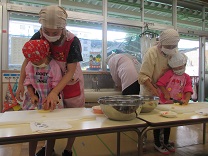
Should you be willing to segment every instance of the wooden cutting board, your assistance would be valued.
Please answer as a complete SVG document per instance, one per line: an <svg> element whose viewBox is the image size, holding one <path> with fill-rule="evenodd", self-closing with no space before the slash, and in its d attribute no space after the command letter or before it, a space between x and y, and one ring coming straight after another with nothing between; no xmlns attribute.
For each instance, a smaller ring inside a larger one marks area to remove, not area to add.
<svg viewBox="0 0 208 156"><path fill-rule="evenodd" d="M0 125L16 124L20 124L29 123L33 121L37 121L56 120L75 120L86 119L90 119L95 118L96 115L93 113L91 109L83 108L65 108L63 109L58 109L50 112L44 113L40 113L36 110L24 111L14 111L2 113L0 117Z"/></svg>
<svg viewBox="0 0 208 156"><path fill-rule="evenodd" d="M207 103L205 102L198 102L194 103L190 103L187 105L183 105L167 104L162 104L158 105L156 109L163 111L171 111L181 114L179 113L184 113L195 112L197 110L204 108L208 108L208 101Z"/></svg>

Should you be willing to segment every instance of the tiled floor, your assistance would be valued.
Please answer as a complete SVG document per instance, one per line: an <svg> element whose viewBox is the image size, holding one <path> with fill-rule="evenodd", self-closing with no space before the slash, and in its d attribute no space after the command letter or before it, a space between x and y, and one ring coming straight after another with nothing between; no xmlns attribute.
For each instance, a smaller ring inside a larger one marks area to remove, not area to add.
<svg viewBox="0 0 208 156"><path fill-rule="evenodd" d="M176 128L172 128L171 135L171 140L175 142L176 152L171 154L171 156L208 156L208 145L202 145L202 125L194 125L192 126L181 126ZM116 156L116 133L111 134L93 135L94 136L77 137L73 149L73 156ZM135 132L126 132L121 134L121 156L137 156L137 136ZM2 145L0 147L0 156L28 156L28 143L20 143L22 144ZM163 156L159 152L155 151L153 145L153 138L152 131L148 131L148 138L146 146L146 152L144 152L144 156ZM61 152L62 152L66 143L66 139L58 139L55 146L56 156L61 156ZM45 143L43 142L39 142L38 150Z"/></svg>

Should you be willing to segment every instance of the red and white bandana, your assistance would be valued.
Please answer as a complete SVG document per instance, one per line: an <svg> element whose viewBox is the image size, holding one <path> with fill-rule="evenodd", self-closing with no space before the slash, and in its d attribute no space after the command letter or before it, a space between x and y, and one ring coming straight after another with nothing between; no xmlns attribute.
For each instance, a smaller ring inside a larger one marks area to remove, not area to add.
<svg viewBox="0 0 208 156"><path fill-rule="evenodd" d="M31 40L27 42L26 42L22 49L23 54L27 60L33 62L37 62L50 55L49 49L50 49L49 43L47 41L43 40Z"/></svg>

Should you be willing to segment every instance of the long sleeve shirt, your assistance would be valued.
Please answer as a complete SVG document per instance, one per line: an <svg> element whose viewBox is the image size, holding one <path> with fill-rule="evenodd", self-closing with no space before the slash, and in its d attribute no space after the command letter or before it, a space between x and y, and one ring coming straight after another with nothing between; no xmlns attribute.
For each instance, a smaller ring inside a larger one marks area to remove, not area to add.
<svg viewBox="0 0 208 156"><path fill-rule="evenodd" d="M112 78L117 86L121 86L122 90L122 91L128 87L136 81L137 81L138 77L138 73L141 65L138 61L136 57L132 56L129 54L115 54L109 59L108 64Z"/></svg>
<svg viewBox="0 0 208 156"><path fill-rule="evenodd" d="M140 88L140 94L143 95L152 95L151 91L144 85L143 85L145 81L146 81L149 79L151 83L155 84L160 77L169 69L168 64L168 58L163 55L160 51L157 46L154 46L150 48L149 49L145 54L143 59L141 68L139 74L138 80L141 85Z"/></svg>

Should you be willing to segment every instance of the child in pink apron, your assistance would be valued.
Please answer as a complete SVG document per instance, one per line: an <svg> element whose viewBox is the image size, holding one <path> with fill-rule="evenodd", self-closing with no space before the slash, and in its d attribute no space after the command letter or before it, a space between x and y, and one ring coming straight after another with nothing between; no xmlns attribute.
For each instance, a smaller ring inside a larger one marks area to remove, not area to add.
<svg viewBox="0 0 208 156"><path fill-rule="evenodd" d="M174 103L171 99L179 100L183 102L183 104L188 104L189 101L193 92L192 87L192 83L191 79L189 75L185 73L185 69L187 61L187 57L185 54L181 53L176 53L168 60L168 64L171 68L171 69L164 73L164 75L158 79L157 83L156 83L160 90L160 104L170 103ZM160 137L160 133L161 129L158 129L154 130L154 134L155 148L159 151L164 151L161 153L165 154L169 154L171 152L175 152L175 148L174 147L169 141L170 132L170 128L164 128L163 131L164 136L162 141L161 143ZM166 149L167 151L163 150Z"/></svg>
<svg viewBox="0 0 208 156"><path fill-rule="evenodd" d="M22 105L22 109L25 110L42 109L43 104L44 100L50 92L60 81L62 77L62 76L59 65L56 62L56 61L50 58L49 45L48 41L42 40L31 40L27 42L24 44L22 51L26 59L29 61L25 69L26 74L26 78L25 79L24 84L27 88L27 91L25 95L25 98ZM35 153L37 145L37 141L32 141L30 142L29 143L29 150L30 154L28 155L35 155ZM59 104L55 107L58 108L63 108L63 102L60 100Z"/></svg>
<svg viewBox="0 0 208 156"><path fill-rule="evenodd" d="M173 99L182 101L184 104L188 104L189 101L193 92L191 79L189 75L185 73L185 68L187 60L187 56L185 54L181 53L175 53L168 61L168 63L171 68L172 69L168 70L161 78L160 77L156 84L160 88L161 92L160 97L160 103L172 103L174 102L169 99L171 98Z"/></svg>

